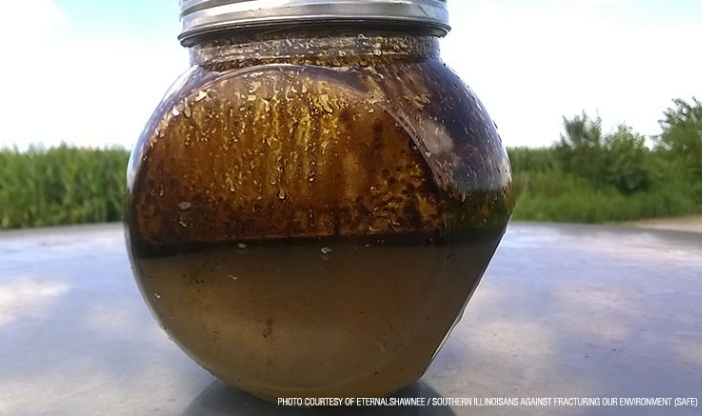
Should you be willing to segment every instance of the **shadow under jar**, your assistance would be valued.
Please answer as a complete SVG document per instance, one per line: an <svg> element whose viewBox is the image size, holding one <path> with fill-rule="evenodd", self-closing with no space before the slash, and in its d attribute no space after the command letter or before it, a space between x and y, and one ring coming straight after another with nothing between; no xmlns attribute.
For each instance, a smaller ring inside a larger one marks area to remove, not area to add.
<svg viewBox="0 0 702 416"><path fill-rule="evenodd" d="M510 165L499 135L481 102L439 58L438 37L447 32L443 19L409 21L390 14L386 18L308 19L301 25L293 13L285 20L238 21L225 13L228 24L203 28L188 20L202 0L185 1L183 43L190 48L192 67L172 88L153 115L133 153L128 174L128 242L137 282L152 312L174 341L204 368L231 385L270 401L282 397L368 397L389 394L419 379L458 320L501 239L513 208ZM445 11L443 1L420 0L424 3ZM229 7L242 2L224 1L209 7Z"/></svg>

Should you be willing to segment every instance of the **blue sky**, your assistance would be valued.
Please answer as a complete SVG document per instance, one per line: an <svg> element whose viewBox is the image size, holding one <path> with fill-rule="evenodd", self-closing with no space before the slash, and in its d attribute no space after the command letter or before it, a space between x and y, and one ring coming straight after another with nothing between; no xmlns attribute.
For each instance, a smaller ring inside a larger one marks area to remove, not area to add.
<svg viewBox="0 0 702 416"><path fill-rule="evenodd" d="M479 95L498 124L507 145L547 146L559 138L562 115L571 116L584 110L602 116L608 129L624 121L646 135L659 133L658 120L673 98L702 97L702 56L699 52L699 41L702 37L702 0L449 0L453 32L442 43L443 57ZM0 132L0 146L15 145L23 149L32 142L52 146L63 141L85 146L134 145L143 126L167 88L188 66L187 52L175 40L179 29L177 0L21 0L3 5L5 14L16 16L0 25L0 37L17 40L4 46L5 65L0 66L0 86L6 99L0 100L3 128ZM22 16L32 16L31 26Z"/></svg>

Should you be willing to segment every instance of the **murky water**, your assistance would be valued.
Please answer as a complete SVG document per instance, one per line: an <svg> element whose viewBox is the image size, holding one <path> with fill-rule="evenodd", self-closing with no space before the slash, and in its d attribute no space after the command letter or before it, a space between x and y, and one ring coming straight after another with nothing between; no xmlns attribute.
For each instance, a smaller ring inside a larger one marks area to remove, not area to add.
<svg viewBox="0 0 702 416"><path fill-rule="evenodd" d="M235 386L265 397L303 396L388 394L395 386L407 385L421 376L475 288L497 244L495 237L457 246L406 246L373 241L371 245L363 241L293 240L285 242L250 243L194 252L190 254L136 259L142 292L162 325L186 352L214 374Z"/></svg>

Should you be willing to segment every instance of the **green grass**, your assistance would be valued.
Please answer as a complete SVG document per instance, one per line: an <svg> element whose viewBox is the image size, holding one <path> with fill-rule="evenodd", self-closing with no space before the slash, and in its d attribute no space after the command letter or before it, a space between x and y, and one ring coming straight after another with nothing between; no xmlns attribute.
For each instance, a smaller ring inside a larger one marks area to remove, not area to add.
<svg viewBox="0 0 702 416"><path fill-rule="evenodd" d="M9 149L0 150L0 229L5 229L119 221L122 217L128 151L121 149L90 149L62 146L50 149L33 148L24 153ZM660 217L668 217L702 213L702 181L685 179L685 173L675 169L676 164L659 158L652 153L647 160L655 174L651 186L645 191L623 195L616 187L566 173L561 170L553 149L510 149L516 187L519 195L514 218L522 220L592 223L603 223Z"/></svg>
<svg viewBox="0 0 702 416"><path fill-rule="evenodd" d="M518 200L514 215L514 219L534 221L591 223L610 223L652 218L674 217L697 214L702 214L702 181L688 174L673 160L667 160L655 152L649 152L644 163L653 173L652 183L646 190L632 193L623 193L614 186L564 172L559 166L552 148L541 149L510 149L510 156L513 167L513 174L518 194Z"/></svg>
<svg viewBox="0 0 702 416"><path fill-rule="evenodd" d="M122 216L128 154L124 149L84 149L61 146L52 149L32 148L27 152L5 149L0 151L0 229L4 229L119 221Z"/></svg>
<svg viewBox="0 0 702 416"><path fill-rule="evenodd" d="M606 223L627 221L650 218L674 217L702 213L702 204L688 188L681 185L677 186L672 184L656 185L647 191L629 195L620 194L615 187L595 186L586 180L556 171L529 174L529 183L519 196L514 218L520 220L587 223Z"/></svg>

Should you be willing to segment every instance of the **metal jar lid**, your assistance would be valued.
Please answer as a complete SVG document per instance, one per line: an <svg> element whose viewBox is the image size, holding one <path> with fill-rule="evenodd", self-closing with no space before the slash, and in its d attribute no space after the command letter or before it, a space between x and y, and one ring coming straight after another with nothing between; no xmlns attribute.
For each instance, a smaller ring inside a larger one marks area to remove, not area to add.
<svg viewBox="0 0 702 416"><path fill-rule="evenodd" d="M182 45L189 46L196 42L196 38L217 32L241 29L253 29L305 23L363 23L410 26L428 29L439 36L445 36L450 30L446 0L181 0L181 17L183 29L179 37Z"/></svg>

